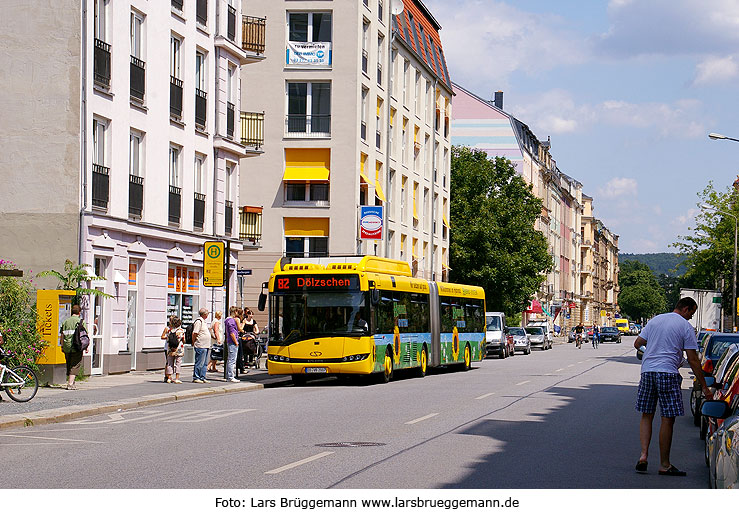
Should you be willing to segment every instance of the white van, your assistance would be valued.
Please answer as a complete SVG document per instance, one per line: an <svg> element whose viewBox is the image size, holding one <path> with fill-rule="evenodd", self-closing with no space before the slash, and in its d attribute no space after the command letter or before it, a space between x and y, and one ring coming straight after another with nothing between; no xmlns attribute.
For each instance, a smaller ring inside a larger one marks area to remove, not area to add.
<svg viewBox="0 0 739 518"><path fill-rule="evenodd" d="M551 349L553 341L553 329L548 321L532 321L527 324L527 327L540 327L544 328L545 342L544 349Z"/></svg>
<svg viewBox="0 0 739 518"><path fill-rule="evenodd" d="M509 348L507 344L506 325L505 313L501 312L485 312L486 326L486 356L497 354L500 358L504 358L509 355Z"/></svg>

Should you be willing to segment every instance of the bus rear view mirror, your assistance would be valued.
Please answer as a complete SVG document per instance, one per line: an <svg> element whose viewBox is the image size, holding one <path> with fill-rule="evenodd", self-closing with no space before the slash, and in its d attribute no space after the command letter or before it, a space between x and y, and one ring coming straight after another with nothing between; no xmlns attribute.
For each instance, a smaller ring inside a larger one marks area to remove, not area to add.
<svg viewBox="0 0 739 518"><path fill-rule="evenodd" d="M269 286L268 285L267 283L263 283L262 286L262 290L260 293L258 301L258 310L261 312L265 310L267 299L267 295L268 294L264 293L264 288Z"/></svg>
<svg viewBox="0 0 739 518"><path fill-rule="evenodd" d="M379 304L380 298L380 293L378 289L373 288L370 292L370 300L372 305L375 306Z"/></svg>

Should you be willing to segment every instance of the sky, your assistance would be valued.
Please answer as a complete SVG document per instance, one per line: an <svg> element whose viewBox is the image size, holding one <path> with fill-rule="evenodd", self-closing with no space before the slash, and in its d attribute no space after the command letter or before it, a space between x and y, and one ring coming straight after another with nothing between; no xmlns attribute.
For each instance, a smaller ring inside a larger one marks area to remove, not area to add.
<svg viewBox="0 0 739 518"><path fill-rule="evenodd" d="M717 190L725 190L739 175L739 142L708 139L711 132L739 138L739 0L508 0L423 0L442 27L441 38L452 81L486 99L492 99L496 90L504 91L504 109L528 125L541 141L551 137L551 152L561 172L582 182L584 193L594 197L594 215L618 236L621 253L677 252L670 245L691 231L700 201L698 194L712 181Z"/></svg>

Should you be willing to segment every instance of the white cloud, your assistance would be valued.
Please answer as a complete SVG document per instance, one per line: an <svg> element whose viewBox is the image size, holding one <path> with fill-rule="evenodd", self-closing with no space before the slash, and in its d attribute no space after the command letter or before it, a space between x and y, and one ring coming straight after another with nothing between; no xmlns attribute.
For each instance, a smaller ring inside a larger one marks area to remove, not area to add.
<svg viewBox="0 0 739 518"><path fill-rule="evenodd" d="M616 198L631 196L636 196L638 193L638 184L637 180L633 178L615 177L608 181L604 187L599 190L599 194L605 197L610 196Z"/></svg>
<svg viewBox="0 0 739 518"><path fill-rule="evenodd" d="M672 224L675 225L679 225L684 226L694 221L696 216L701 212L698 209L692 208L685 213L678 216L673 219Z"/></svg>
<svg viewBox="0 0 739 518"><path fill-rule="evenodd" d="M725 82L735 78L739 75L739 64L734 60L734 56L721 57L709 56L696 65L696 76L694 82L695 85L701 85L719 83Z"/></svg>

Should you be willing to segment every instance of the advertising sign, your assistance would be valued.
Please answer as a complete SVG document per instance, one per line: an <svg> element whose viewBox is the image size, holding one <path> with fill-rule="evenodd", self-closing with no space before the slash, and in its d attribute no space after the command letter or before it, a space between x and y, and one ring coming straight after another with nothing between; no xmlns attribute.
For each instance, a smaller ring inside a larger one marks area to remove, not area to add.
<svg viewBox="0 0 739 518"><path fill-rule="evenodd" d="M203 285L206 287L223 287L225 280L224 276L225 264L225 246L223 242L217 241L209 241L204 243L204 266Z"/></svg>
<svg viewBox="0 0 739 518"><path fill-rule="evenodd" d="M374 240L378 239L382 239L383 225L383 206L360 206L360 239L370 239Z"/></svg>
<svg viewBox="0 0 739 518"><path fill-rule="evenodd" d="M286 61L287 65L306 65L331 66L331 42L288 42L286 53Z"/></svg>

